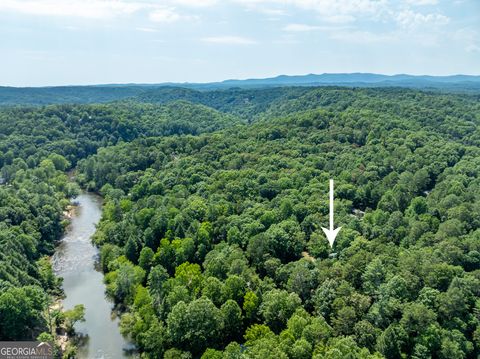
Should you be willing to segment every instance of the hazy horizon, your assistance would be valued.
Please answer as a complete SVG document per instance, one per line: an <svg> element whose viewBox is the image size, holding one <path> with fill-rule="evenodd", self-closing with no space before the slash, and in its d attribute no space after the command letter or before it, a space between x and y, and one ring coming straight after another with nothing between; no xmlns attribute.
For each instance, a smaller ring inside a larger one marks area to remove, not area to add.
<svg viewBox="0 0 480 359"><path fill-rule="evenodd" d="M0 83L0 87L29 88L58 87L71 87L94 86L145 86L166 85L170 84L175 85L189 84L193 85L198 84L198 85L220 83L230 81L244 81L255 80L272 79L283 76L292 77L300 77L314 75L316 76L321 75L343 75L366 74L386 76L397 76L401 75L410 76L416 76L420 77L424 76L431 77L448 77L459 76L480 77L480 73L476 74L459 73L455 73L443 75L419 73L421 74L403 73L395 73L389 74L381 73L361 72L343 73L339 72L335 73L331 73L285 74L277 74L270 77L265 76L245 78L227 78L216 81L194 82L190 81L176 82L172 81L164 82L122 82L102 83L98 82L79 84L76 83L66 84L38 85L34 86L13 86Z"/></svg>
<svg viewBox="0 0 480 359"><path fill-rule="evenodd" d="M5 0L0 2L0 50L3 55L0 59L1 86L46 86L175 82L206 83L234 79L267 78L283 74L334 73L428 74L439 75L478 73L480 61L480 2L473 0L444 1L440 0L230 0L226 1L212 0Z"/></svg>

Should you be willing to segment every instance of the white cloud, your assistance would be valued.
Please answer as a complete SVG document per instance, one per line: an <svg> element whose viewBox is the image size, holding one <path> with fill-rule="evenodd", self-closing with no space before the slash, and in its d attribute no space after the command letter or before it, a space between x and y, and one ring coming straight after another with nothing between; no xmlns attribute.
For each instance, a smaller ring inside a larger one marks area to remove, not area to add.
<svg viewBox="0 0 480 359"><path fill-rule="evenodd" d="M177 5L192 7L206 7L216 5L218 2L218 0L171 0L170 3Z"/></svg>
<svg viewBox="0 0 480 359"><path fill-rule="evenodd" d="M348 25L332 25L322 26L305 24L297 23L293 23L291 24L287 24L283 29L284 31L289 32L300 32L323 31L331 32L335 31L341 31L351 29L352 27Z"/></svg>
<svg viewBox="0 0 480 359"><path fill-rule="evenodd" d="M340 15L331 15L326 18L326 21L333 23L347 23L355 21L356 19L354 15L342 14L338 14Z"/></svg>
<svg viewBox="0 0 480 359"><path fill-rule="evenodd" d="M453 39L454 37L455 41L470 42L475 42L480 39L480 34L477 30L470 28L462 28L460 29L459 29L453 33Z"/></svg>
<svg viewBox="0 0 480 359"><path fill-rule="evenodd" d="M472 53L476 52L480 52L480 45L475 44L471 44L466 47L466 51Z"/></svg>
<svg viewBox="0 0 480 359"><path fill-rule="evenodd" d="M307 32L317 30L319 30L319 26L315 26L306 24L289 24L285 26L283 30L289 32Z"/></svg>
<svg viewBox="0 0 480 359"><path fill-rule="evenodd" d="M276 8L258 7L253 7L255 8L250 7L246 9L252 11L254 11L265 15L272 16L277 16L275 17L283 16L287 15L287 12L285 10Z"/></svg>
<svg viewBox="0 0 480 359"><path fill-rule="evenodd" d="M362 44L367 44L387 42L391 42L397 40L397 34L393 32L383 33L385 32L377 32L365 31L357 29L353 26L349 25L340 25L320 26L304 24L288 24L283 30L291 34L296 32L298 33L302 32L321 31L327 34L331 39L347 43Z"/></svg>
<svg viewBox="0 0 480 359"><path fill-rule="evenodd" d="M467 52L472 53L480 52L480 34L477 30L469 28L463 28L453 32L452 37L453 41L460 44L464 47Z"/></svg>
<svg viewBox="0 0 480 359"><path fill-rule="evenodd" d="M260 12L266 15L275 16L284 16L287 14L286 11L285 11L281 9L268 8L264 8L260 10Z"/></svg>
<svg viewBox="0 0 480 359"><path fill-rule="evenodd" d="M361 44L368 44L386 42L390 42L396 39L395 34L391 33L375 33L368 31L339 31L337 32L332 32L330 37L335 40L340 40L346 42Z"/></svg>
<svg viewBox="0 0 480 359"><path fill-rule="evenodd" d="M286 45L299 44L299 42L296 37L291 34L285 34L287 35L283 35L278 39L271 42L275 44Z"/></svg>
<svg viewBox="0 0 480 359"><path fill-rule="evenodd" d="M127 15L152 6L152 4L144 2L134 2L107 0L72 0L68 1L64 0L0 0L0 12L15 12L28 15L43 16L81 17L84 18L99 19L110 18L122 15Z"/></svg>
<svg viewBox="0 0 480 359"><path fill-rule="evenodd" d="M448 24L450 20L447 16L440 14L425 14L414 12L411 10L404 10L397 14L396 19L397 23L403 28L412 30L421 26L440 26Z"/></svg>
<svg viewBox="0 0 480 359"><path fill-rule="evenodd" d="M80 30L80 28L76 26L66 25L68 26L64 26L63 28L69 31L75 31Z"/></svg>
<svg viewBox="0 0 480 359"><path fill-rule="evenodd" d="M273 2L273 1L269 3L268 1L263 2L259 1L258 2L239 0L226 0L231 3L242 6L248 11L255 12L266 15L272 17L282 17L287 15L288 11L280 6L283 4Z"/></svg>
<svg viewBox="0 0 480 359"><path fill-rule="evenodd" d="M434 5L438 4L438 0L406 0L406 3L410 5L417 6L430 5Z"/></svg>
<svg viewBox="0 0 480 359"><path fill-rule="evenodd" d="M321 17L323 21L338 23L353 22L357 17L364 16L376 17L384 11L387 4L387 0L231 0L234 2L252 8L269 5L292 6L304 10L313 11Z"/></svg>
<svg viewBox="0 0 480 359"><path fill-rule="evenodd" d="M215 37L210 37L202 38L203 42L219 44L240 45L249 45L258 43L254 40L249 38L238 36L213 36Z"/></svg>
<svg viewBox="0 0 480 359"><path fill-rule="evenodd" d="M171 23L183 19L191 19L195 17L181 14L176 11L173 5L192 7L207 6L214 5L218 0L165 0L161 1L147 0L39 0L0 0L0 13L5 12L18 13L27 15L40 16L72 17L103 20L114 18L121 16L130 16L141 11L147 13L150 20L156 22Z"/></svg>
<svg viewBox="0 0 480 359"><path fill-rule="evenodd" d="M440 26L449 23L450 18L439 13L431 13L425 14L413 11L411 10L416 6L420 6L429 5L433 6L438 4L438 0L400 0L396 1L386 0L229 0L235 3L240 4L250 9L255 9L259 12L262 7L269 6L276 6L283 9L287 8L308 11L317 16L323 23L344 24L350 24L360 20L363 21L387 23L394 21L400 26L405 29L412 29L423 25L434 26ZM286 31L310 31L315 29L307 26L295 26L289 28L285 28Z"/></svg>
<svg viewBox="0 0 480 359"><path fill-rule="evenodd" d="M153 33L158 32L156 29L147 27L137 27L136 29L137 31Z"/></svg>
<svg viewBox="0 0 480 359"><path fill-rule="evenodd" d="M181 19L182 17L181 15L177 13L174 9L170 8L162 8L154 10L149 14L149 19L154 22L165 23L170 23L175 22Z"/></svg>

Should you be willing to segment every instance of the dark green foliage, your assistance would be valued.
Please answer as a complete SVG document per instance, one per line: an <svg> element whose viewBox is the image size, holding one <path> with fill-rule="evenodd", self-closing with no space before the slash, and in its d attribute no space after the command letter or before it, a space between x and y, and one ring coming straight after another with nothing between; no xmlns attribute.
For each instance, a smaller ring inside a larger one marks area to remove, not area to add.
<svg viewBox="0 0 480 359"><path fill-rule="evenodd" d="M65 197L75 195L77 187L69 183L65 174L55 168L54 160L61 168L66 162L62 156L57 155L55 158L43 160L38 167L30 169L21 167L21 161L14 160L11 166L16 168L9 176L8 182L0 185L0 339L9 340L17 339L32 340L48 327L44 316L49 300L49 295L56 295L60 293L59 280L54 276L50 260L45 256L53 253L54 241L58 240L63 231L62 212L68 203Z"/></svg>
<svg viewBox="0 0 480 359"><path fill-rule="evenodd" d="M44 326L43 312L46 308L46 296L41 288L34 286L27 286L20 288L12 287L2 291L0 295L0 338L7 340L13 340L19 338L33 338L36 326Z"/></svg>
<svg viewBox="0 0 480 359"><path fill-rule="evenodd" d="M106 273L107 293L124 306L121 330L135 341L146 358L221 358L476 358L480 353L479 317L480 275L480 142L478 97L396 89L292 88L201 92L169 88L142 94L142 100L161 104L127 102L114 105L70 106L10 110L15 124L25 127L26 119L39 118L38 134L9 130L0 140L4 177L12 184L35 172L38 184L49 183L58 171L78 163L77 181L105 195L104 213L94 240L101 248L101 266ZM38 273L25 283L12 265L1 272L8 276L6 287L53 286L54 280L38 255L59 232L60 195L41 206L41 216L31 215L22 205L29 192L3 186L11 205L0 212L7 224L0 232L0 241L10 240L12 248L20 248L22 260L11 254L6 262L19 261L27 269L34 263ZM332 250L320 229L328 226L328 179L335 178L335 220L342 229ZM59 129L42 143L46 126ZM85 124L69 125L69 119L80 119L86 111ZM27 151L19 133L35 145ZM248 119L252 124L241 124L230 113ZM85 131L94 133L87 145ZM61 146L60 138L75 146ZM198 103L175 102L178 98ZM38 170L33 167L45 157ZM89 113L98 114L90 122Z"/></svg>
<svg viewBox="0 0 480 359"><path fill-rule="evenodd" d="M99 189L105 182L122 191L118 214L105 215L98 232L99 243L113 243L124 248L128 259L152 270L148 284L157 318L168 325L168 335L173 342L165 346L198 354L208 347L205 357L217 357L219 348L234 358L246 349L251 357L323 358L328 357L442 357L454 355L473 357L477 352L475 332L477 325L475 296L480 295L478 228L479 156L478 103L470 96L431 94L406 90L332 89L293 89L281 103L274 99L260 111L250 108L258 122L250 126L239 126L200 136L141 139L104 149L79 165L83 181ZM336 220L343 228L331 250L320 228L328 225L328 178L336 178ZM185 316L201 300L206 301L207 323L218 323L207 330ZM246 343L244 350L228 343ZM113 265L108 276L119 271ZM141 162L137 160L138 153L146 156ZM189 324L181 327L178 317ZM195 339L193 332L204 333ZM150 351L139 342L142 350Z"/></svg>
<svg viewBox="0 0 480 359"><path fill-rule="evenodd" d="M109 105L55 105L39 108L0 108L0 167L4 166L3 172L7 174L14 172L11 166L14 157L19 157L26 161L27 166L32 167L48 156L59 170L69 167L69 163L59 159L57 154L63 155L71 164L96 152L98 148L123 142L127 142L139 137L170 135L195 134L219 129L237 122L236 118L219 112L201 105L195 105L184 101L171 103L164 105L136 104L132 103ZM141 160L146 154L138 154L139 158L132 164L133 168L140 167L146 162ZM30 130L33 123L35 127L34 131ZM110 170L107 166L105 173Z"/></svg>
<svg viewBox="0 0 480 359"><path fill-rule="evenodd" d="M215 345L223 329L223 320L221 311L208 299L199 299L186 304L182 301L175 305L172 310L167 319L168 332L172 341L174 346L187 349L195 353L201 353L210 345Z"/></svg>

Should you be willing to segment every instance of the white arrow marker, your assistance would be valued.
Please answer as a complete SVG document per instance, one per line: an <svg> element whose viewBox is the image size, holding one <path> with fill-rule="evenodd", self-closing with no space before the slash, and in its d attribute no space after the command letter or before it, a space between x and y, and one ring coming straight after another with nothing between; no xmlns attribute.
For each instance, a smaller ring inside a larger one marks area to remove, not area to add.
<svg viewBox="0 0 480 359"><path fill-rule="evenodd" d="M335 239L341 228L341 226L334 230L334 182L331 178L329 183L330 185L329 200L330 204L329 209L329 229L322 227L322 229L326 235L327 238L331 247L333 247L333 246Z"/></svg>

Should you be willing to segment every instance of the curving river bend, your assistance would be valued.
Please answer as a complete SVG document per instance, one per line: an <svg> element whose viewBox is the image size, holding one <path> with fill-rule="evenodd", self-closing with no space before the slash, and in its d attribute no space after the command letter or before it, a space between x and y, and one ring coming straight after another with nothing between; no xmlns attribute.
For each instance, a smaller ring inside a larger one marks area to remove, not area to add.
<svg viewBox="0 0 480 359"><path fill-rule="evenodd" d="M90 193L82 193L75 199L76 205L71 222L64 236L53 257L53 264L56 275L63 277L63 286L66 297L63 302L64 309L70 309L77 304L85 304L85 322L75 324L76 332L82 336L85 340L78 350L77 359L110 359L131 358L135 357L133 345L124 339L119 331L118 320L113 313L113 304L105 296L105 286L103 282L103 275L97 268L99 254L98 250L91 242L91 238L101 217L102 200L100 196Z"/></svg>

